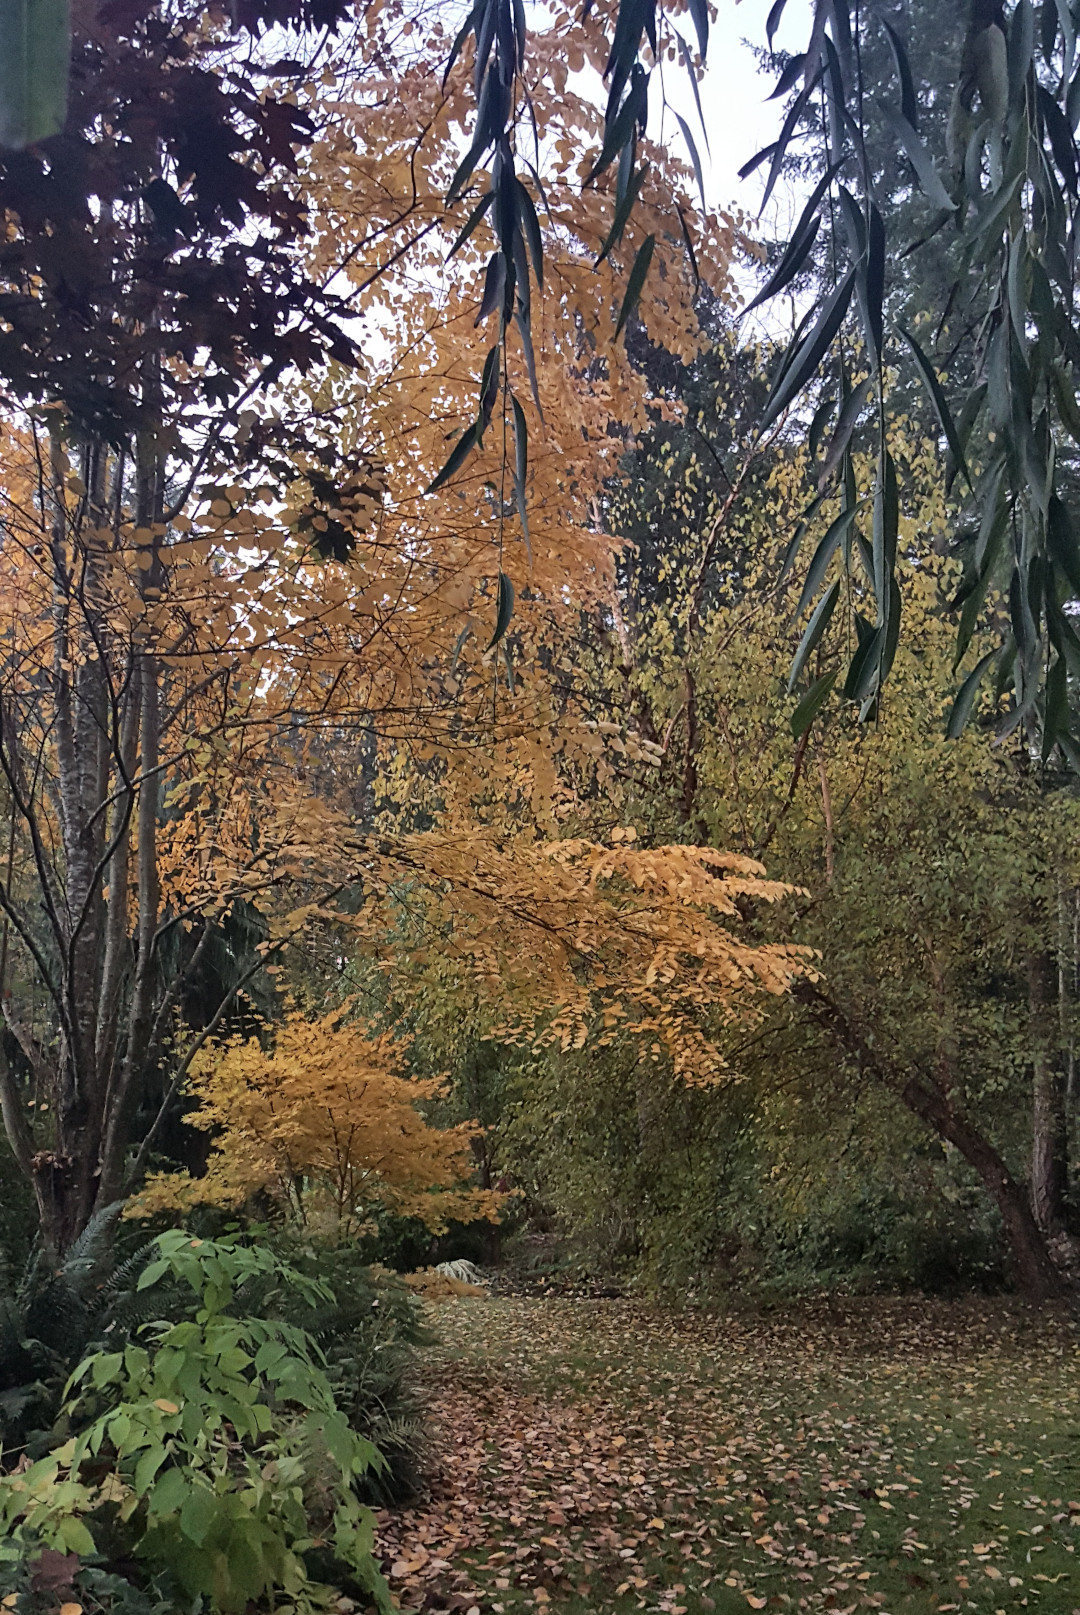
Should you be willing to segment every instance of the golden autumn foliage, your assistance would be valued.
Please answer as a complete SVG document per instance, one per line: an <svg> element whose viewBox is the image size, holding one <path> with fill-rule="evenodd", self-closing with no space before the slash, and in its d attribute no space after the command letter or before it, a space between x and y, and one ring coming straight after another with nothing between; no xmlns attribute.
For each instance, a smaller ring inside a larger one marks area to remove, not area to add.
<svg viewBox="0 0 1080 1615"><path fill-rule="evenodd" d="M688 177L660 150L624 240L598 272L592 265L610 224L611 178L582 190L600 135L597 110L567 78L581 66L603 67L603 30L559 4L529 55L529 92L553 137L542 155L544 280L532 298L535 389L512 343L506 375L528 414L527 534L507 487L507 420L497 415L459 477L435 495L427 491L473 410L485 339L475 329L488 221L447 261L476 195L468 190L448 216L443 199L471 105L459 67L444 89L432 68L448 44L441 19L419 7L408 28L391 8L371 7L307 82L277 87L318 130L281 183L308 217L297 249L313 282L336 290L364 333L365 362L263 376L216 408L200 388L199 354L161 356L171 404L128 446L77 431L60 408L0 420L0 702L11 841L6 889L12 934L3 1015L34 1078L34 1111L0 1071L7 1134L58 1244L137 1182L186 1080L250 987L295 944L326 928L391 971L403 954L436 954L480 990L507 1034L579 1045L589 1036L628 1035L696 1081L720 1069L710 1027L785 988L804 957L739 939L747 904L782 895L755 863L683 846L638 848L615 813L600 833L572 834L581 803L609 791L618 774L654 768L657 748L625 721L612 722L580 662L581 642L605 631L619 541L602 530L596 504L646 403L646 382L612 339L627 266L646 231L657 234L647 305L651 335L681 357L697 342L693 276L669 207ZM736 228L723 217L694 227L697 270L725 298ZM248 936L195 1024L184 1008L239 916ZM507 578L515 588L514 612L498 646L492 636Z"/></svg>
<svg viewBox="0 0 1080 1615"><path fill-rule="evenodd" d="M153 1174L129 1210L144 1217L163 1210L184 1212L198 1203L236 1208L263 1190L306 1227L345 1236L362 1231L378 1208L419 1219L436 1232L449 1222L496 1218L502 1196L469 1186L471 1125L440 1129L427 1123L417 1107L441 1093L440 1082L408 1077L402 1044L345 1018L343 1010L316 1022L293 1012L275 1029L271 1051L256 1038L233 1038L220 1047L205 1049L193 1065L190 1087L199 1102L187 1122L214 1135L206 1174L196 1179L183 1174Z"/></svg>

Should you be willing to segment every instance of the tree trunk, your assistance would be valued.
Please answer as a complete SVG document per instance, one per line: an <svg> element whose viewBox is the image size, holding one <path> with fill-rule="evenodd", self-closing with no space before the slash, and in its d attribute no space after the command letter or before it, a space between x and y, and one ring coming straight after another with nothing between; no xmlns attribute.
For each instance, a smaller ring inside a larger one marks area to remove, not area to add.
<svg viewBox="0 0 1080 1615"><path fill-rule="evenodd" d="M887 1089L944 1140L953 1145L977 1174L999 1210L1014 1263L1018 1286L1030 1300L1041 1303L1066 1293L1069 1287L1051 1257L1047 1235L1037 1222L1026 1187L1015 1179L994 1146L954 1105L930 1077L897 1070L869 1044L857 1026L817 984L803 980L793 988L793 995L807 1006L816 1021L857 1064L860 1072Z"/></svg>
<svg viewBox="0 0 1080 1615"><path fill-rule="evenodd" d="M899 1093L906 1106L937 1132L939 1136L955 1146L977 1174L998 1208L1006 1233L1020 1289L1031 1299L1040 1303L1064 1293L1067 1287L1049 1253L1046 1231L1037 1222L1025 1187L1016 1181L992 1144L935 1089L917 1078L912 1078Z"/></svg>
<svg viewBox="0 0 1080 1615"><path fill-rule="evenodd" d="M1067 1181L1066 1134L1066 1088L1059 1034L1058 962L1054 954L1047 949L1030 956L1028 970L1032 1058L1032 1124L1031 1201L1035 1219L1044 1233L1054 1238L1064 1230Z"/></svg>

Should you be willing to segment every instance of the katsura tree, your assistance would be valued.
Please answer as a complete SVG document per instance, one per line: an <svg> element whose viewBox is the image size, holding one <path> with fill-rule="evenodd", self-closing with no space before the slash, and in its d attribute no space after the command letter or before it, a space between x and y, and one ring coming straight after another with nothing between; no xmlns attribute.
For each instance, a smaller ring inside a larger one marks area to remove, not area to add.
<svg viewBox="0 0 1080 1615"><path fill-rule="evenodd" d="M599 138L597 112L568 92L562 18L536 64L529 94L565 135L543 161L545 277L505 359L501 402L474 425L461 481L432 496L474 386L475 288L489 278L485 218L465 241L442 201L466 96L430 71L442 45L373 12L362 27L284 59L277 35L247 53L192 6L116 15L113 35L83 34L65 142L3 159L0 361L8 388L0 542L0 759L5 785L2 1110L14 1159L33 1185L47 1242L59 1248L142 1177L201 1049L220 1033L251 1028L256 987L266 1013L277 956L333 926L389 968L399 945L436 947L465 967L519 1025L576 1040L607 1014L699 1066L714 1057L698 1022L785 988L802 957L742 942L742 906L780 894L753 866L708 852L559 837L551 757L562 754L599 785L637 740L603 726L564 671L585 625L606 613L616 546L590 516L621 441L610 423L641 418L644 390L612 338L623 290L592 272L607 231L602 197L580 198L576 170ZM659 325L673 349L693 347L695 281L644 188L622 252L654 223ZM724 219L702 227L697 265L725 296L733 230ZM490 813L513 778L532 815Z"/></svg>

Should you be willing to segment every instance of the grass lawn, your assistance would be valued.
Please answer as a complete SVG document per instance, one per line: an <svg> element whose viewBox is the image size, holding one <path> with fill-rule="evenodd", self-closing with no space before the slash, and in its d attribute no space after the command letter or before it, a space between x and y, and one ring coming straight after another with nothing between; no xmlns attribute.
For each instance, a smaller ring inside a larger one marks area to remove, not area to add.
<svg viewBox="0 0 1080 1615"><path fill-rule="evenodd" d="M428 1371L438 1433L438 1468L432 1493L420 1507L382 1516L382 1545L395 1594L404 1606L511 1615L584 1615L589 1612L746 1615L747 1609L909 1612L1038 1610L1043 1615L1080 1615L1080 1357L1075 1329L1011 1305L876 1300L801 1305L770 1316L672 1317L624 1302L512 1298L456 1301L435 1310L441 1344Z"/></svg>

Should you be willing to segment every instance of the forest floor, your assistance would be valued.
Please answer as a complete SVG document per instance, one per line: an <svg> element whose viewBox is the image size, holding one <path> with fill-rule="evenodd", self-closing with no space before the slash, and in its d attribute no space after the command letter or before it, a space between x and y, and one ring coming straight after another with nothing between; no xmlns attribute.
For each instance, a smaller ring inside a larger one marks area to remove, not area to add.
<svg viewBox="0 0 1080 1615"><path fill-rule="evenodd" d="M872 1300L802 1305L774 1315L670 1316L623 1301L504 1297L460 1300L433 1309L440 1341L426 1367L436 1435L437 1466L422 1504L380 1516L380 1540L394 1594L404 1607L494 1615L700 1615L746 1615L747 1609L830 1611L835 1615L1037 1610L1043 1615L1080 1615L1080 1353L1074 1327L1005 1305Z"/></svg>

